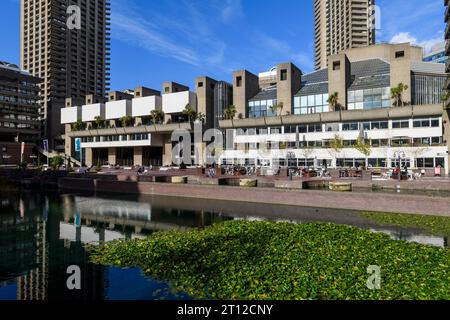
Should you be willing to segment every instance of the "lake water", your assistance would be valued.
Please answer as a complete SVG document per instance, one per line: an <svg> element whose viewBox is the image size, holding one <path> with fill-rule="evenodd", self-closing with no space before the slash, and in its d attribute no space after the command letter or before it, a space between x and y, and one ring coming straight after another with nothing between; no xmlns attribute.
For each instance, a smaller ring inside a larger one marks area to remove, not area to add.
<svg viewBox="0 0 450 320"><path fill-rule="evenodd" d="M0 300L67 300L71 299L94 300L121 300L190 299L187 295L172 292L170 284L144 276L139 268L123 269L97 265L90 262L84 245L91 244L95 245L118 239L144 238L156 231L205 227L212 224L235 219L285 221L296 223L319 221L352 225L378 232L385 232L393 238L444 247L448 247L448 239L438 236L424 234L421 230L393 227L380 227L353 212L338 210L242 203L185 199L176 197L61 194L53 193L35 193L7 194L0 194ZM66 283L68 277L67 268L73 265L79 266L81 270L81 290L68 290Z"/></svg>

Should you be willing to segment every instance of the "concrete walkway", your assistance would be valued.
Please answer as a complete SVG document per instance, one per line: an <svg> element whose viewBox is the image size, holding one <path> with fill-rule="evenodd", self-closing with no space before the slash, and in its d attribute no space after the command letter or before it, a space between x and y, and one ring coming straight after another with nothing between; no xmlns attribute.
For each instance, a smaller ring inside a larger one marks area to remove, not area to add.
<svg viewBox="0 0 450 320"><path fill-rule="evenodd" d="M234 201L274 204L323 208L376 211L381 212L391 212L446 216L450 216L450 197L438 197L419 195L361 192L340 193L327 191L303 190L282 190L271 188L247 188L220 186L192 185L178 185L166 183L155 183L124 181L106 181L96 180L93 184L92 180L66 178L59 181L62 189L120 193L171 196L199 199Z"/></svg>

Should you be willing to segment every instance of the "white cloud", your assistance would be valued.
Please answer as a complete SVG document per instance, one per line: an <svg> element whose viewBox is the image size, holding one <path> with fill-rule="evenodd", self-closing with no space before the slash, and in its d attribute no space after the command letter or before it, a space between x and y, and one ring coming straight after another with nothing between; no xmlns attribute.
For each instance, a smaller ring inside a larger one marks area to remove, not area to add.
<svg viewBox="0 0 450 320"><path fill-rule="evenodd" d="M220 15L222 22L227 23L228 23L237 18L241 18L243 15L243 10L241 2L241 0L226 0L225 2L224 0L224 5L220 10ZM221 5L223 5L223 2L221 2Z"/></svg>
<svg viewBox="0 0 450 320"><path fill-rule="evenodd" d="M205 28L208 24L210 18L206 16L192 4L187 1L182 3L185 18L181 20L176 20L160 12L148 12L144 15L133 6L114 11L112 21L113 37L120 40L142 48L154 54L175 59L195 66L214 65L220 64L224 59L226 48L226 44L216 38L213 32L210 28Z"/></svg>
<svg viewBox="0 0 450 320"><path fill-rule="evenodd" d="M417 44L417 39L414 37L408 32L401 32L401 33L394 35L390 41L392 43L406 43Z"/></svg>
<svg viewBox="0 0 450 320"><path fill-rule="evenodd" d="M420 41L415 37L408 32L401 32L395 35L394 35L390 41L390 43L411 43L411 44L420 46L424 48L424 52L430 52L432 48L433 47L438 44L443 42L443 36L440 36L433 38Z"/></svg>

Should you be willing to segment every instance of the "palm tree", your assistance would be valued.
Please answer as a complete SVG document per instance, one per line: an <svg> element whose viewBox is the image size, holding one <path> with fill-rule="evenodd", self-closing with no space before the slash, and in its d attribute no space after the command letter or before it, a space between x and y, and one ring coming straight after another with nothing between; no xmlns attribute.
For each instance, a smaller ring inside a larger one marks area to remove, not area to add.
<svg viewBox="0 0 450 320"><path fill-rule="evenodd" d="M72 124L71 127L72 131L80 131L85 129L85 127L86 127L84 122L81 121L83 120L78 120L77 122Z"/></svg>
<svg viewBox="0 0 450 320"><path fill-rule="evenodd" d="M161 110L152 110L150 115L151 115L152 120L153 124L157 124L162 122L164 119L164 112Z"/></svg>
<svg viewBox="0 0 450 320"><path fill-rule="evenodd" d="M199 121L203 123L204 123L206 119L206 115L205 114L200 112L201 113L197 113L195 118L196 118L195 120Z"/></svg>
<svg viewBox="0 0 450 320"><path fill-rule="evenodd" d="M272 113L275 113L275 116L278 116L278 110L280 110L279 116L282 116L283 111L284 107L284 106L283 102L281 102L275 105L270 106L269 108L271 109Z"/></svg>
<svg viewBox="0 0 450 320"><path fill-rule="evenodd" d="M102 117L98 116L94 118L94 123L95 129L103 129L105 126L105 120L102 119Z"/></svg>
<svg viewBox="0 0 450 320"><path fill-rule="evenodd" d="M333 92L329 97L327 101L329 104L332 110L337 111L337 110L339 107L339 96L338 92Z"/></svg>
<svg viewBox="0 0 450 320"><path fill-rule="evenodd" d="M194 119L196 118L196 113L188 103L185 107L185 108L182 113L183 113L183 115L187 116L189 120L189 122Z"/></svg>
<svg viewBox="0 0 450 320"><path fill-rule="evenodd" d="M126 127L131 126L132 122L133 122L133 118L130 116L125 116L120 119L120 120L122 127Z"/></svg>
<svg viewBox="0 0 450 320"><path fill-rule="evenodd" d="M224 114L226 119L229 120L233 120L235 118L237 111L236 106L234 105L232 105L230 106L224 110Z"/></svg>
<svg viewBox="0 0 450 320"><path fill-rule="evenodd" d="M390 89L391 93L391 99L395 100L394 101L394 106L398 106L399 102L399 92L398 87L394 87Z"/></svg>
<svg viewBox="0 0 450 320"><path fill-rule="evenodd" d="M403 100L403 93L408 90L409 86L402 83L400 83L395 87L391 88L391 98L395 100L395 104L397 107L400 106L401 103L402 107L406 104L405 103Z"/></svg>

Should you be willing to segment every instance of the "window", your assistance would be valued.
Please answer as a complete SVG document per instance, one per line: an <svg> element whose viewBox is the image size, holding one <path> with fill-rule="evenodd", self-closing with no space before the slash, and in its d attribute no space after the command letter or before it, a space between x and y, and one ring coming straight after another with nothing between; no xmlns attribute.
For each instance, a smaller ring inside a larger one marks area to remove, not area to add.
<svg viewBox="0 0 450 320"><path fill-rule="evenodd" d="M164 90L165 94L166 93L170 92L170 87L165 87Z"/></svg>
<svg viewBox="0 0 450 320"><path fill-rule="evenodd" d="M238 76L237 78L236 76L236 85L237 87L241 87L242 85L242 76Z"/></svg>
<svg viewBox="0 0 450 320"><path fill-rule="evenodd" d="M299 125L298 128L298 132L301 133L307 133L307 126L305 125Z"/></svg>
<svg viewBox="0 0 450 320"><path fill-rule="evenodd" d="M281 132L281 128L279 127L274 127L270 128L270 133L273 134L280 134Z"/></svg>
<svg viewBox="0 0 450 320"><path fill-rule="evenodd" d="M345 131L355 131L359 130L359 124L357 123L344 123L342 127L342 130Z"/></svg>
<svg viewBox="0 0 450 320"><path fill-rule="evenodd" d="M372 147L387 147L389 144L389 140L387 139L372 139L371 142Z"/></svg>
<svg viewBox="0 0 450 320"><path fill-rule="evenodd" d="M281 76L280 74L281 78L281 81L286 81L287 79L287 69L282 69L281 72Z"/></svg>
<svg viewBox="0 0 450 320"><path fill-rule="evenodd" d="M325 124L325 132L338 132L339 130L339 123L327 123L329 124Z"/></svg>
<svg viewBox="0 0 450 320"><path fill-rule="evenodd" d="M388 129L388 121L373 121L375 122L371 122L371 130Z"/></svg>
<svg viewBox="0 0 450 320"><path fill-rule="evenodd" d="M443 165L445 162L444 158L419 158L415 160L416 162L416 167L419 168L434 168L438 166L438 165L442 165L440 166L443 167L445 166Z"/></svg>
<svg viewBox="0 0 450 320"><path fill-rule="evenodd" d="M431 119L431 127L439 127L439 119Z"/></svg>
<svg viewBox="0 0 450 320"><path fill-rule="evenodd" d="M347 92L348 96L348 110L372 109L389 107L391 106L390 91L390 87L386 87L382 88L378 88L359 90L351 90Z"/></svg>
<svg viewBox="0 0 450 320"><path fill-rule="evenodd" d="M409 128L409 120L396 120L392 122L392 128L395 129L400 129Z"/></svg>
<svg viewBox="0 0 450 320"><path fill-rule="evenodd" d="M439 119L435 118L431 119L415 119L413 122L413 127L416 128L420 128L435 127L439 127L439 123L440 123Z"/></svg>
<svg viewBox="0 0 450 320"><path fill-rule="evenodd" d="M336 70L340 70L340 61L334 61L333 64L333 70L338 71Z"/></svg>
<svg viewBox="0 0 450 320"><path fill-rule="evenodd" d="M199 82L198 85L199 89L201 87L203 87L203 82Z"/></svg>
<svg viewBox="0 0 450 320"><path fill-rule="evenodd" d="M404 137L406 138L395 138L391 140L391 146L397 147L402 146L407 146L411 144L411 140L412 139Z"/></svg>
<svg viewBox="0 0 450 320"><path fill-rule="evenodd" d="M328 100L329 94L319 94L317 95L312 95L297 97L294 98L294 114L299 115L313 114L315 113L328 112L329 110Z"/></svg>
<svg viewBox="0 0 450 320"><path fill-rule="evenodd" d="M398 59L396 58L401 58L405 57L405 52L403 51L397 51L395 54L395 58Z"/></svg>
<svg viewBox="0 0 450 320"><path fill-rule="evenodd" d="M284 128L284 132L285 134L296 133L296 131L297 127L295 126L285 126Z"/></svg>
<svg viewBox="0 0 450 320"><path fill-rule="evenodd" d="M313 125L308 125L308 133L321 132L322 132L322 125L320 124L311 124Z"/></svg>
<svg viewBox="0 0 450 320"><path fill-rule="evenodd" d="M431 140L431 144L433 145L437 145L442 144L442 137L432 137Z"/></svg>
<svg viewBox="0 0 450 320"><path fill-rule="evenodd" d="M248 108L249 117L252 118L256 118L270 116L275 116L276 114L276 110L272 110L272 108L271 107L277 104L277 99L272 99L274 100L265 100L249 101Z"/></svg>

